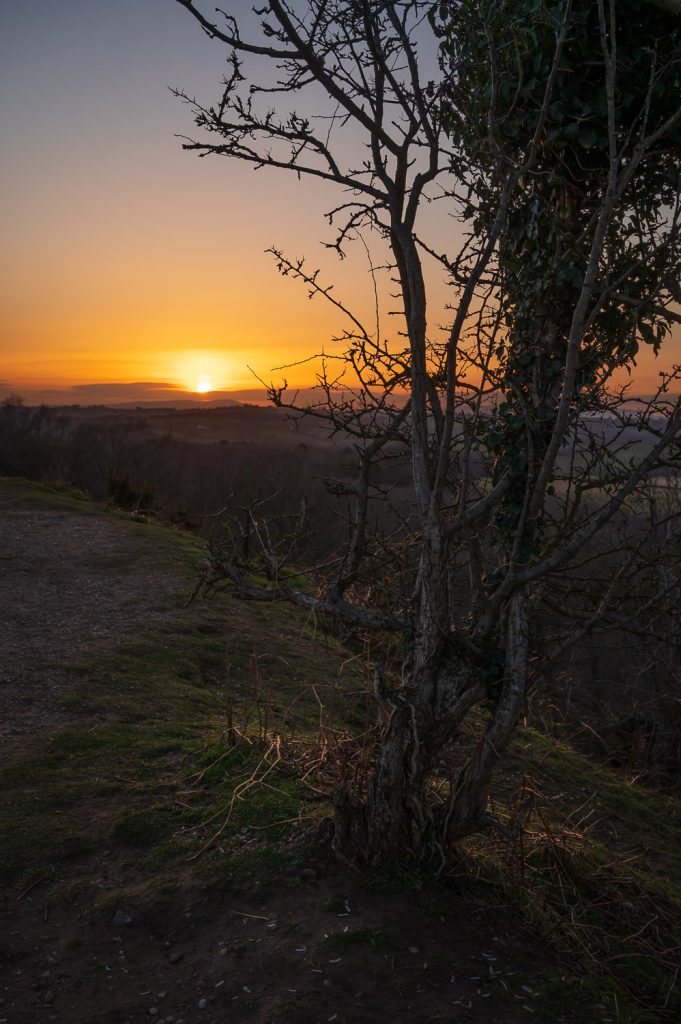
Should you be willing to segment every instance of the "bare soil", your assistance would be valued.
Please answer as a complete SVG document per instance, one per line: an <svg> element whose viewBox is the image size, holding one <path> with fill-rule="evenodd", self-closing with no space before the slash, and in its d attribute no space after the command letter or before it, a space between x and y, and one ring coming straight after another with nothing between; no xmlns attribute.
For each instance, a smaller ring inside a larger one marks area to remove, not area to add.
<svg viewBox="0 0 681 1024"><path fill-rule="evenodd" d="M4 754L26 748L40 733L71 722L75 716L59 705L61 696L72 681L72 668L86 657L98 656L139 635L141 617L147 622L170 620L177 615L176 604L160 605L149 597L169 591L169 578L158 558L120 520L20 502L0 491L0 639L3 655L0 665L0 742Z"/></svg>
<svg viewBox="0 0 681 1024"><path fill-rule="evenodd" d="M7 887L0 908L0 1024L140 1024L158 1020L171 1024L318 1024L368 1024L372 1022L502 1024L571 1020L569 1007L549 1012L542 1007L542 986L561 971L546 964L541 946L507 919L506 909L463 890L459 893L409 884L401 891L370 884L338 863L328 851L310 847L305 860L283 867L277 879L239 878L225 890L205 888L189 868L178 873L176 890L145 909L98 897L118 890L123 858L111 848L108 816L94 798L75 812L90 821L95 851L56 878L41 879L22 891ZM137 543L135 530L124 521L21 501L0 491L1 586L0 591L2 738L1 757L6 763L19 752L41 745L54 730L70 722L71 712L59 705L74 666L86 655L106 658L109 649L139 634L140 611L157 595L149 614L170 620L181 613L177 600L178 580L165 574L162 563Z"/></svg>
<svg viewBox="0 0 681 1024"><path fill-rule="evenodd" d="M156 1020L189 1024L248 1021L311 1024L318 1022L456 1022L512 1024L522 1021L550 1021L536 1009L534 979L537 951L511 932L491 909L467 904L434 917L409 899L376 895L342 871L333 878L333 865L326 863L319 875L293 890L288 886L264 898L253 888L218 899L189 891L161 913L138 916L124 908L108 916L74 912L75 908L36 892L8 909L15 911L3 927L3 1015L9 1024L56 1021L77 1024L118 1024ZM348 908L339 914L324 910L340 897ZM130 924L114 923L130 917Z"/></svg>

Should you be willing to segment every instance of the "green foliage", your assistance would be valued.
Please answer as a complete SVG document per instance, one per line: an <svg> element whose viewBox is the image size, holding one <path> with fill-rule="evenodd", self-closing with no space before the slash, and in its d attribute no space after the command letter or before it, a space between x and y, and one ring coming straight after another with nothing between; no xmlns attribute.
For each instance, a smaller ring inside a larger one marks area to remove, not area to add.
<svg viewBox="0 0 681 1024"><path fill-rule="evenodd" d="M476 235L484 238L492 228L509 175L525 164L536 134L535 160L514 187L498 254L499 300L506 328L497 345L498 372L505 395L490 421L482 425L485 446L496 458L496 478L510 470L516 482L505 499L497 522L502 537L513 531L521 514L526 482L545 452L561 395L573 318L587 276L595 227L612 183L610 175L635 158L640 139L657 131L677 112L681 83L681 26L679 19L639 0L604 3L605 23L601 26L597 0L573 4L566 39L549 92L558 34L567 10L565 0L465 0L455 8L443 3L434 23L442 38L442 59L447 78L444 112L459 155L456 169L468 183L469 197L465 213ZM674 206L681 184L681 123L675 124L643 157L614 205L597 265L592 295L602 297L585 328L572 401L582 402L602 378L617 367L632 367L641 344L658 350L672 323L655 299L662 281L676 282L681 274L681 250L663 243L666 210ZM614 110L609 112L605 47L615 54ZM528 539L520 558L531 559L536 549L537 538ZM617 151L614 169L611 163L611 141ZM519 452L533 452L523 465ZM622 289L607 289L619 280Z"/></svg>
<svg viewBox="0 0 681 1024"><path fill-rule="evenodd" d="M149 489L139 490L132 486L128 478L111 475L108 482L108 495L111 502L118 507L126 511L133 511L142 510L147 511L153 507L154 499L153 492Z"/></svg>

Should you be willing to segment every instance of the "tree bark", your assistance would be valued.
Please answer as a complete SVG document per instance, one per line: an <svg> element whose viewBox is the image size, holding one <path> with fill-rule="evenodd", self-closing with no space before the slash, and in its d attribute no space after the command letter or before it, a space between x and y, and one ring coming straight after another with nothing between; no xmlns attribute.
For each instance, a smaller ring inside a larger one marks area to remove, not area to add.
<svg viewBox="0 0 681 1024"><path fill-rule="evenodd" d="M447 811L442 820L441 831L442 844L447 845L496 823L487 813L487 802L490 782L494 768L513 733L522 709L526 691L528 642L527 603L527 591L517 590L510 597L506 619L506 658L504 682L499 699L488 726L474 754L451 795Z"/></svg>
<svg viewBox="0 0 681 1024"><path fill-rule="evenodd" d="M429 777L441 751L456 735L463 719L472 706L485 696L485 688L477 668L471 665L461 653L453 650L451 643L441 642L439 649L429 665L413 671L409 681L387 700L393 709L380 746L375 771L369 783L365 807L349 806L347 798L339 794L336 803L336 848L347 857L368 862L399 860L406 854L421 860L436 848L438 838L428 792Z"/></svg>
<svg viewBox="0 0 681 1024"><path fill-rule="evenodd" d="M513 733L523 705L526 689L528 637L526 593L519 591L511 595L506 615L506 662L501 694L488 726L476 750L462 770L445 805L434 811L428 792L428 779L444 747L455 737L469 709L485 697L486 689L479 666L472 665L463 653L444 642L429 666L423 666L390 700L393 709L379 751L376 769L370 782L365 806L352 805L341 791L336 802L336 849L350 859L368 862L399 860L406 854L418 859L437 855L457 840L496 824L487 811L489 786L495 765Z"/></svg>

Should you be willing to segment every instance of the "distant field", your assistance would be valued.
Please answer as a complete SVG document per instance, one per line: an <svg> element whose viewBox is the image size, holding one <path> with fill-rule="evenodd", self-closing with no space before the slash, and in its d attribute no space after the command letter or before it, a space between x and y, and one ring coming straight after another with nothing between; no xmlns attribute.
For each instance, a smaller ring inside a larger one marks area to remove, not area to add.
<svg viewBox="0 0 681 1024"><path fill-rule="evenodd" d="M272 406L234 405L228 407L180 409L94 407L54 407L52 413L72 421L133 421L145 423L155 434L168 434L181 440L208 443L222 442L264 444L282 447L295 447L301 444L324 445L328 438L328 431L318 422L309 418L294 422L291 414Z"/></svg>

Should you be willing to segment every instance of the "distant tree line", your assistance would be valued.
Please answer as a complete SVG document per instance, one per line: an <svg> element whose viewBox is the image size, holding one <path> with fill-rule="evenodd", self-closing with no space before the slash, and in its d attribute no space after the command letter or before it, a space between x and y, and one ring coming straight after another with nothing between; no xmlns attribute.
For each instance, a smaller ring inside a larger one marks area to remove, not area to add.
<svg viewBox="0 0 681 1024"><path fill-rule="evenodd" d="M314 513L315 530L303 537L296 556L307 564L324 556L339 542L344 528L323 481L331 474L342 475L347 456L343 451L311 449L302 440L297 446L289 444L235 442L197 443L154 430L153 421L142 413L114 413L105 409L84 416L68 409L27 406L15 397L0 405L0 474L58 483L82 490L95 499L138 514L151 515L194 531L214 542L219 542L229 519L243 519L243 510L256 503L284 523L305 501Z"/></svg>

